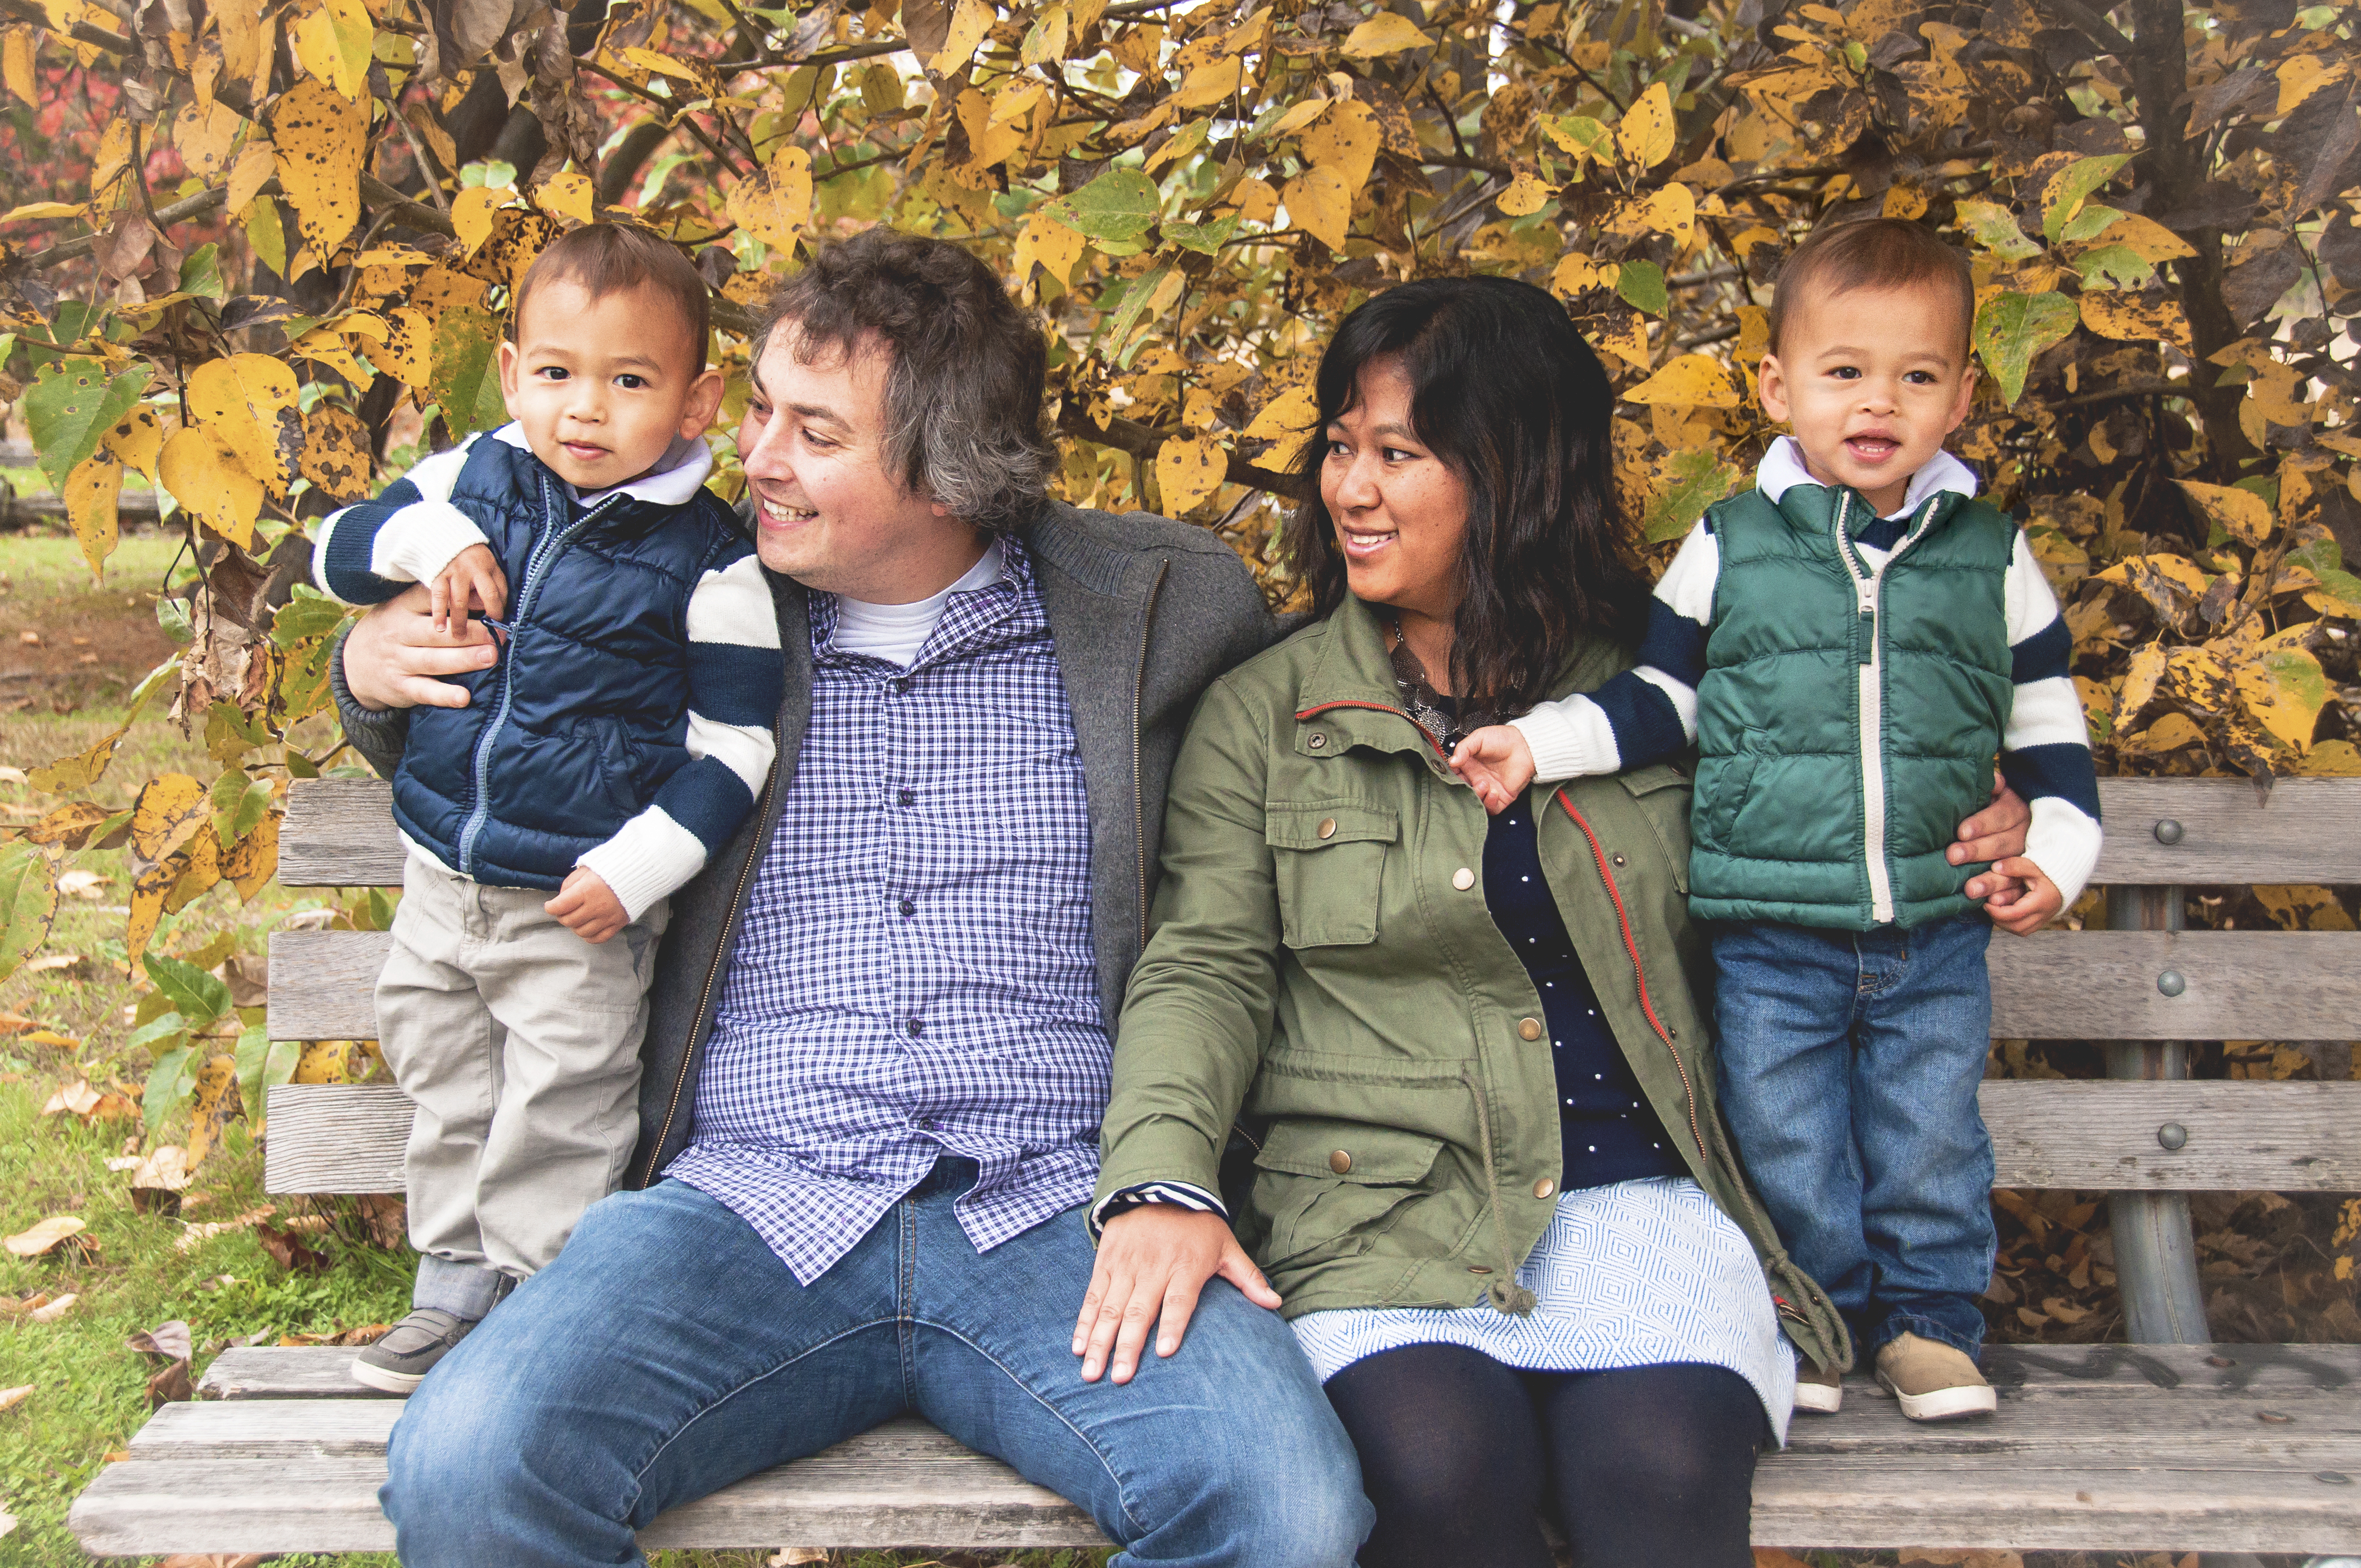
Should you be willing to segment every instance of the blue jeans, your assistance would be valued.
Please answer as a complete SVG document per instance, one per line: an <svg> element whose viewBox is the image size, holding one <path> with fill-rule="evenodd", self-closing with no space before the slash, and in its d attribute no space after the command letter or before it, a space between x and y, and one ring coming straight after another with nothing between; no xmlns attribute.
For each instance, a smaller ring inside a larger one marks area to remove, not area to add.
<svg viewBox="0 0 2361 1568"><path fill-rule="evenodd" d="M1131 1384L1084 1383L1069 1345L1093 1259L1079 1207L980 1255L958 1225L951 1205L974 1178L972 1163L948 1160L817 1282L803 1287L752 1229L719 1201L676 1180L605 1199L588 1209L555 1263L527 1279L427 1376L392 1432L382 1502L408 1568L498 1563L509 1568L642 1563L633 1532L666 1509L911 1410L1083 1507L1122 1548L1114 1563L1345 1568L1372 1522L1352 1446L1283 1321L1213 1280L1174 1357L1147 1356Z"/></svg>
<svg viewBox="0 0 2361 1568"><path fill-rule="evenodd" d="M1764 923L1716 925L1711 940L1717 972L1718 1086L1742 1160L1795 1261L1823 1286L1852 1327L1864 1357L1906 1331L1977 1354L1985 1327L1976 1300L1989 1286L1996 1243L1989 1201L1995 1163L1976 1101L1989 1047L1991 1003L1985 956L1993 927L1979 913L1902 931L1889 927L1861 934Z"/></svg>

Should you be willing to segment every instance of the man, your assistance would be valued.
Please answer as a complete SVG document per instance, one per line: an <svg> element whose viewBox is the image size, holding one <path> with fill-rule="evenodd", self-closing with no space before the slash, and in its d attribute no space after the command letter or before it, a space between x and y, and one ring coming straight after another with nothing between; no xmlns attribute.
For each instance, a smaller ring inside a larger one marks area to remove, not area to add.
<svg viewBox="0 0 2361 1568"><path fill-rule="evenodd" d="M1055 452L1040 427L1045 355L1039 334L983 266L955 246L875 231L821 254L775 300L738 438L786 663L776 768L751 822L679 895L653 974L632 1189L592 1206L560 1256L456 1341L395 1428L382 1501L409 1564L636 1563L635 1530L666 1509L911 1409L1088 1508L1130 1563L1347 1565L1370 1521L1350 1445L1250 1266L1204 1288L1183 1352L1102 1380L1070 1348L1093 1254L1085 1220L1111 1065L1108 1035L1142 938L1171 759L1202 687L1274 632L1250 575L1218 539L1150 516L1088 513L1043 499ZM438 676L492 665L489 641L434 637L421 593L362 622L341 653L339 697L349 736L383 772L401 748L404 706L467 700Z"/></svg>

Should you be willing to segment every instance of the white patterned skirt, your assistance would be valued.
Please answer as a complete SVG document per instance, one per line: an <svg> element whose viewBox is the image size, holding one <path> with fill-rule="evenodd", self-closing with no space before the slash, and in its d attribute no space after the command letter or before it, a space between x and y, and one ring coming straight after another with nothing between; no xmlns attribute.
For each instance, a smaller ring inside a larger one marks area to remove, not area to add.
<svg viewBox="0 0 2361 1568"><path fill-rule="evenodd" d="M1516 1277L1538 1299L1535 1310L1525 1318L1503 1313L1482 1302L1460 1309L1366 1308L1318 1310L1292 1320L1294 1333L1323 1382L1365 1356L1413 1344L1447 1343L1478 1351L1505 1365L1531 1371L1593 1371L1671 1363L1720 1365L1745 1378L1757 1393L1777 1441L1784 1446L1794 1395L1795 1368L1756 1255L1743 1233L1691 1179L1648 1178L1561 1194L1549 1227Z"/></svg>

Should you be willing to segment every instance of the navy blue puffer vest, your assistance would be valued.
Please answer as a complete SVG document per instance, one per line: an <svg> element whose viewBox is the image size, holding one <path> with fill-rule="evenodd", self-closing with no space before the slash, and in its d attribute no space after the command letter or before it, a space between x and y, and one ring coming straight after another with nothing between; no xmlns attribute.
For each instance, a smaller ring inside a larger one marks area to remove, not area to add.
<svg viewBox="0 0 2361 1568"><path fill-rule="evenodd" d="M686 504L670 507L617 495L584 505L532 453L495 438L477 440L449 499L483 530L510 585L500 658L489 670L449 678L470 694L466 708L415 707L394 784L394 816L402 831L456 872L495 885L557 889L582 853L613 836L688 759L687 603L703 575L752 553L725 504L703 488Z"/></svg>

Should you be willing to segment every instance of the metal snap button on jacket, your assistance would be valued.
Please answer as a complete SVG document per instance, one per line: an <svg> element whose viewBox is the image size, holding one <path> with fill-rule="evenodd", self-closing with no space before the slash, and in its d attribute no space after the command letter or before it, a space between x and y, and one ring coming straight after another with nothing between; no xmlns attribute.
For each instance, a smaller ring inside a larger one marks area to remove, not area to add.
<svg viewBox="0 0 2361 1568"><path fill-rule="evenodd" d="M1534 1183L1533 1193L1537 1199L1547 1199L1555 1190L1555 1184L1551 1179L1542 1179Z"/></svg>
<svg viewBox="0 0 2361 1568"><path fill-rule="evenodd" d="M1328 1163L1333 1172L1340 1175L1348 1173L1352 1166L1352 1158L1348 1152L1339 1148L1330 1155Z"/></svg>
<svg viewBox="0 0 2361 1568"><path fill-rule="evenodd" d="M1334 836L1337 826L1334 817L1322 819L1317 828L1317 837L1323 840L1330 839Z"/></svg>
<svg viewBox="0 0 2361 1568"><path fill-rule="evenodd" d="M1477 874L1468 867L1461 867L1454 872L1451 880L1454 887L1461 891L1466 891L1474 885Z"/></svg>
<svg viewBox="0 0 2361 1568"><path fill-rule="evenodd" d="M1539 1039L1543 1032L1543 1025L1536 1018L1527 1017L1521 1020L1518 1025L1518 1033L1522 1039L1532 1041Z"/></svg>

